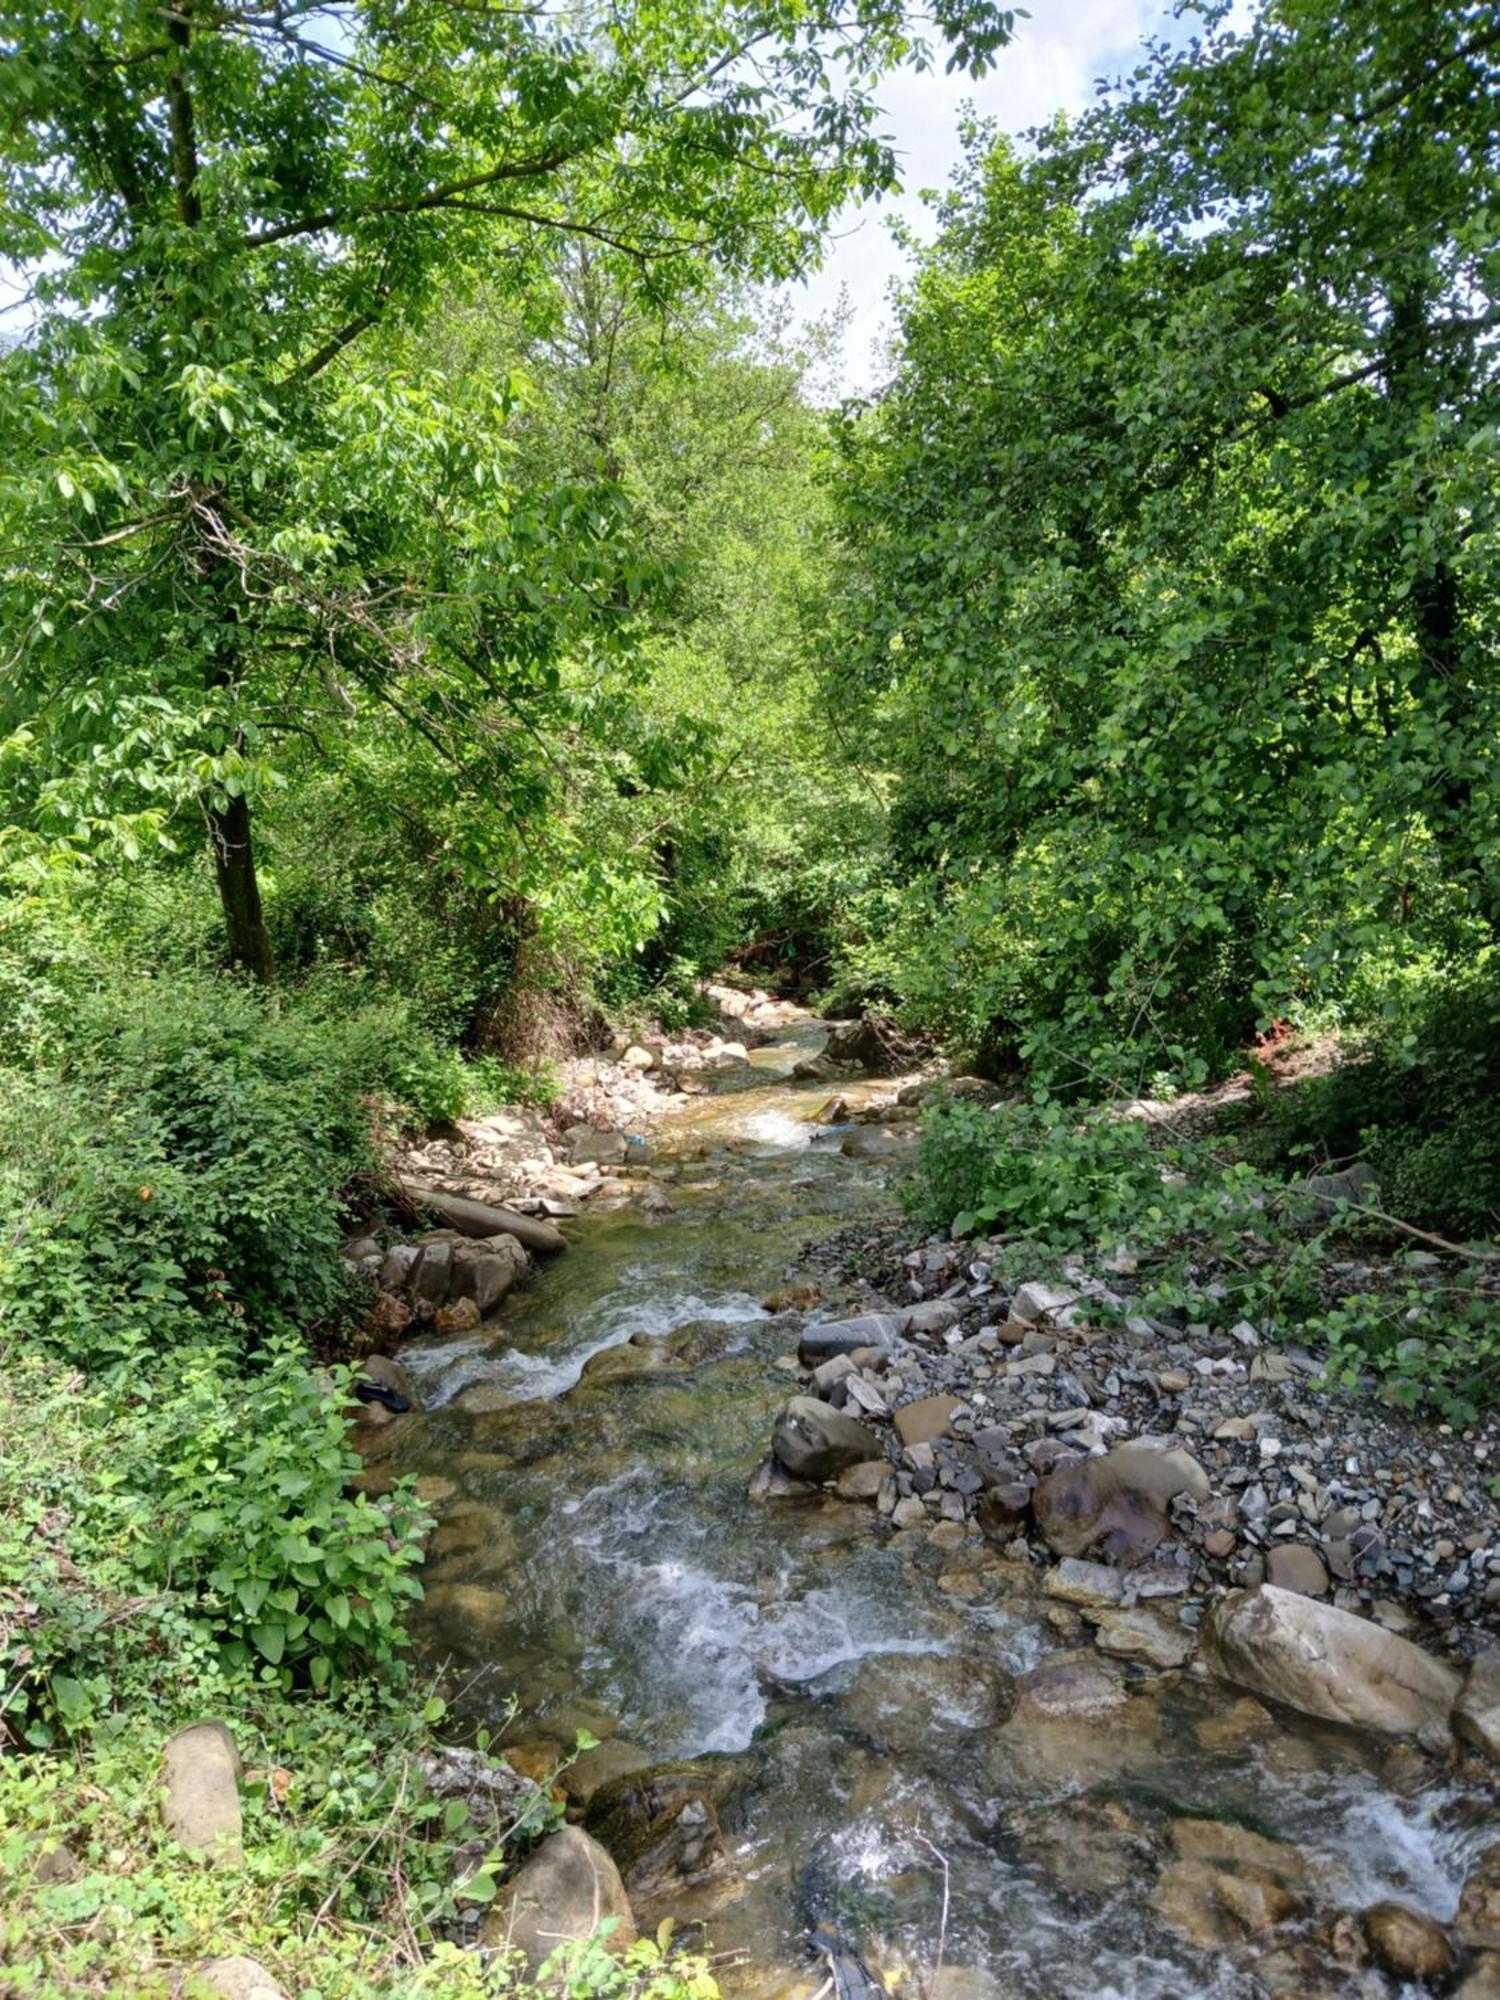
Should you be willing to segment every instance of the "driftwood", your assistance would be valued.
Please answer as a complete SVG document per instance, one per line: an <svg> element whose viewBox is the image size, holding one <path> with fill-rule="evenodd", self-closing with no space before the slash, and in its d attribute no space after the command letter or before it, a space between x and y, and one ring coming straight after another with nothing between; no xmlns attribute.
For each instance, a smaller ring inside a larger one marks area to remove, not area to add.
<svg viewBox="0 0 1500 2000"><path fill-rule="evenodd" d="M480 1238L501 1234L512 1236L530 1251L552 1253L566 1249L566 1239L552 1224L464 1196L452 1194L424 1183L403 1178L401 1188L414 1205L430 1210L451 1227L468 1236Z"/></svg>

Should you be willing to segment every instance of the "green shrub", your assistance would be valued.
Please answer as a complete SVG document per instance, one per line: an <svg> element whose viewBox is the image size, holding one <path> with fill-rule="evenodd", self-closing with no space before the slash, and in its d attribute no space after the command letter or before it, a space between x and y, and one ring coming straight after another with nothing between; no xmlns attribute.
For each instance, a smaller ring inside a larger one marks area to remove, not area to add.
<svg viewBox="0 0 1500 2000"><path fill-rule="evenodd" d="M342 1187L375 1168L372 1099L402 1096L427 1115L455 1116L464 1104L465 1078L456 1056L440 1054L397 1008L367 1009L346 1021L274 1006L235 982L179 974L163 981L118 979L75 1002L49 1070L0 1072L0 1280L4 1328L83 1358L126 1358L206 1333L255 1345L279 1328L305 1324L337 1310L347 1285L338 1258Z"/></svg>
<svg viewBox="0 0 1500 2000"><path fill-rule="evenodd" d="M1388 1209L1418 1226L1467 1237L1493 1233L1500 1218L1500 1130L1492 1111L1500 1085L1500 955L1488 951L1461 968L1442 962L1424 968L1424 976L1388 1000L1385 1020L1351 1037L1345 1058L1335 1069L1278 1096L1266 1156L1289 1165L1365 1156L1379 1173Z"/></svg>
<svg viewBox="0 0 1500 2000"><path fill-rule="evenodd" d="M223 1350L189 1345L160 1366L107 1385L40 1355L10 1350L0 1452L0 1575L27 1577L25 1604L0 1630L6 1724L21 1739L37 1745L135 1706L157 1686L163 1659L184 1688L252 1681L283 1690L340 1686L359 1668L392 1665L403 1636L402 1612L415 1594L423 1518L405 1489L376 1500L346 1491L360 1463L347 1441L337 1378L328 1394L291 1349L275 1348L246 1372Z"/></svg>
<svg viewBox="0 0 1500 2000"><path fill-rule="evenodd" d="M912 1207L925 1221L964 1234L985 1230L1038 1239L1059 1250L1128 1242L1139 1250L1156 1251L1188 1233L1228 1234L1263 1227L1266 1198L1276 1191L1247 1165L1221 1163L1205 1146L1159 1144L1144 1121L1065 1105L1041 1094L990 1110L961 1099L938 1104L924 1119L918 1170L911 1192Z"/></svg>

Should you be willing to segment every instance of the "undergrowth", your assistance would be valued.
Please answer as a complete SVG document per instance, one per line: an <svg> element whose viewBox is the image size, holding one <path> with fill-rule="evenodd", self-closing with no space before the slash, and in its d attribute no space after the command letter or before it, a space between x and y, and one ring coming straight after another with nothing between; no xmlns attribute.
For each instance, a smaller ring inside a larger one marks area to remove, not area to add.
<svg viewBox="0 0 1500 2000"><path fill-rule="evenodd" d="M1407 1408L1427 1407L1454 1424L1467 1423L1500 1394L1500 1296L1477 1275L1489 1267L1440 1260L1346 1200L1320 1202L1286 1172L1227 1155L1221 1142L1177 1136L1100 1107L1085 1112L1040 1094L990 1109L962 1100L941 1103L928 1112L909 1203L929 1226L999 1239L998 1262L1018 1278L1034 1276L1037 1252L1102 1258L1133 1286L1129 1310L1228 1327L1247 1320L1261 1337L1299 1343L1323 1353L1329 1378L1345 1385L1376 1382L1389 1400Z"/></svg>

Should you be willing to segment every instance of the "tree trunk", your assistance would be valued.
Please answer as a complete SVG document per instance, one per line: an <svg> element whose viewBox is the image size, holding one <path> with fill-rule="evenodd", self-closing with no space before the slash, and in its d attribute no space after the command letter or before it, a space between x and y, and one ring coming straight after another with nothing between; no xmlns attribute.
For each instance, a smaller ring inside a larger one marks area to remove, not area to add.
<svg viewBox="0 0 1500 2000"><path fill-rule="evenodd" d="M249 804L243 795L232 797L222 812L209 805L206 810L231 961L261 984L270 984L275 972L269 935L264 920L253 853Z"/></svg>

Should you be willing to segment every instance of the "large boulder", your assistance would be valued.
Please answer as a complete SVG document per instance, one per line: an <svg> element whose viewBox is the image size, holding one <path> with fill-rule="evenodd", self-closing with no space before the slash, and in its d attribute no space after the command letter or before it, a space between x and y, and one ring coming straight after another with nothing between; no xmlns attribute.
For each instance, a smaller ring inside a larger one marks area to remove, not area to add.
<svg viewBox="0 0 1500 2000"><path fill-rule="evenodd" d="M1192 1455L1182 1449L1124 1445L1101 1456L1061 1462L1039 1482L1032 1500L1037 1523L1050 1548L1058 1555L1076 1557L1096 1549L1109 1560L1128 1566L1142 1561L1156 1548L1167 1532L1166 1506L1179 1493L1201 1501L1211 1490L1207 1475Z"/></svg>
<svg viewBox="0 0 1500 2000"><path fill-rule="evenodd" d="M1450 1742L1450 1718L1462 1683L1457 1673L1422 1649L1371 1621L1297 1593L1265 1585L1231 1594L1216 1607L1205 1625L1203 1651L1208 1663L1230 1681L1312 1716L1395 1735L1414 1735L1437 1748Z"/></svg>
<svg viewBox="0 0 1500 2000"><path fill-rule="evenodd" d="M544 1840L510 1883L506 1884L483 1926L481 1942L490 1949L509 1947L522 1952L534 1974L560 1942L594 1937L604 1920L615 1920L606 1940L609 1950L622 1952L637 1936L634 1918L621 1876L609 1854L582 1829L568 1826Z"/></svg>
<svg viewBox="0 0 1500 2000"><path fill-rule="evenodd" d="M773 1433L772 1451L779 1464L795 1478L815 1482L830 1480L852 1465L885 1457L880 1440L864 1426L831 1406L812 1397L793 1397L779 1413Z"/></svg>
<svg viewBox="0 0 1500 2000"><path fill-rule="evenodd" d="M453 1246L449 1299L471 1300L482 1316L503 1299L528 1268L530 1260L526 1249L516 1236L501 1233L480 1241L471 1241Z"/></svg>
<svg viewBox="0 0 1500 2000"><path fill-rule="evenodd" d="M214 1721L184 1727L174 1734L165 1747L163 1819L168 1836L207 1862L242 1863L242 1814L238 1786L242 1766L232 1734L224 1724Z"/></svg>

